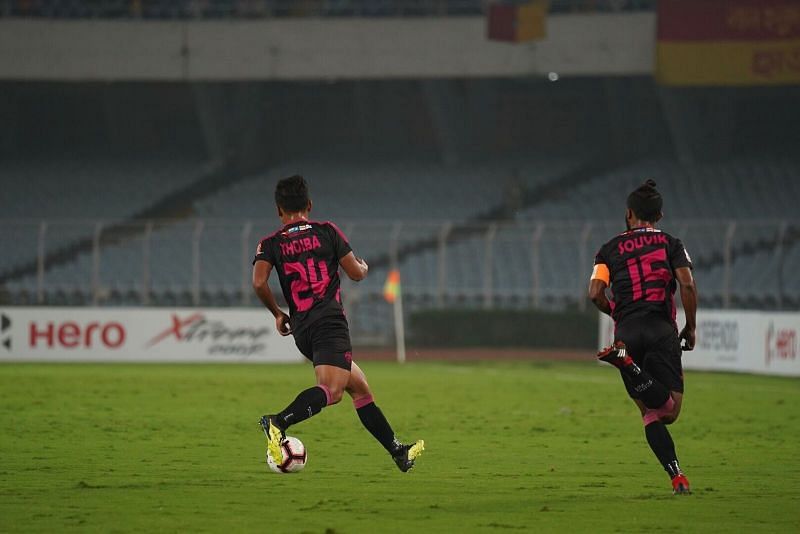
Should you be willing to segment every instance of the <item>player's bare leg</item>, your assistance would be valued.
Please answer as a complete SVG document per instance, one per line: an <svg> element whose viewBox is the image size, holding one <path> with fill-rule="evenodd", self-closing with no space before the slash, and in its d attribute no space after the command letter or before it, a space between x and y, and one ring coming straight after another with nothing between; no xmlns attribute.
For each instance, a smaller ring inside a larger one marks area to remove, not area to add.
<svg viewBox="0 0 800 534"><path fill-rule="evenodd" d="M339 402L349 379L350 371L330 365L319 365L314 368L318 385L303 391L282 411L273 415L266 415L261 418L260 424L266 434L268 453L276 463L280 463L281 459L280 444L285 438L286 429L319 413L325 406Z"/></svg>
<svg viewBox="0 0 800 534"><path fill-rule="evenodd" d="M639 408L641 416L644 417L645 414L647 410L647 408L641 400L637 399L632 399L635 404Z"/></svg>
<svg viewBox="0 0 800 534"><path fill-rule="evenodd" d="M677 421L681 411L683 394L682 392L672 391L670 393L672 401L670 408L662 411L660 418L661 422L667 425L671 424Z"/></svg>
<svg viewBox="0 0 800 534"><path fill-rule="evenodd" d="M351 371L332 365L318 365L314 367L317 380L318 387L324 389L328 396L328 405L340 402L351 375Z"/></svg>
<svg viewBox="0 0 800 534"><path fill-rule="evenodd" d="M414 465L415 459L424 451L424 441L419 440L412 444L403 444L396 438L393 430L380 409L375 403L364 373L357 364L353 361L349 380L346 389L353 400L353 404L362 423L365 427L381 444L392 457L399 469L404 472L410 470Z"/></svg>

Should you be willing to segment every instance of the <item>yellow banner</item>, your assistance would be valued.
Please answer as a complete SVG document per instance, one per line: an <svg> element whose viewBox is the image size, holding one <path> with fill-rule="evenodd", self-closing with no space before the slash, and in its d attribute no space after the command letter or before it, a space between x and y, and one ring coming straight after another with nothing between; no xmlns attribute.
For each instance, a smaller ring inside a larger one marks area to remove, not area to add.
<svg viewBox="0 0 800 534"><path fill-rule="evenodd" d="M549 3L541 0L522 5L518 7L516 34L516 41L528 41L544 39L546 36L546 21Z"/></svg>
<svg viewBox="0 0 800 534"><path fill-rule="evenodd" d="M758 41L704 41L688 42L662 41L657 44L657 80L664 85L698 86L721 85L780 85L800 83L800 38L790 40Z"/></svg>

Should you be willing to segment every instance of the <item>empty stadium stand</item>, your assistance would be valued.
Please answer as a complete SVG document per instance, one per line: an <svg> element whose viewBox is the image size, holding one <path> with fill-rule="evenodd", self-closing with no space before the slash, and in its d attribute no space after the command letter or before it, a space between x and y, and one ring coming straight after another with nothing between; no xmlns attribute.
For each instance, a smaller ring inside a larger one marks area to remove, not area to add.
<svg viewBox="0 0 800 534"><path fill-rule="evenodd" d="M0 240L4 253L0 260L0 275L14 267L36 258L41 237L44 252L49 253L86 238L91 238L101 224L127 219L155 204L166 196L191 184L202 176L203 165L197 161L177 159L103 159L48 158L40 160L6 161L0 168L0 181L4 191L0 198L0 220L4 228Z"/></svg>
<svg viewBox="0 0 800 534"><path fill-rule="evenodd" d="M336 221L372 268L363 283L343 282L348 315L359 341L385 342L392 311L381 298L388 269L400 268L406 310L434 307L575 309L587 308L586 281L597 247L622 229L624 196L646 178L655 178L666 200L664 229L681 237L692 255L703 307L800 309L800 281L793 276L800 266L800 164L793 141L797 121L796 87L676 90L635 69L610 76L548 76L433 78L375 72L375 77L308 79L164 80L102 83L11 78L0 86L0 226L0 304L80 304L110 306L258 306L250 286L250 263L257 240L278 226L272 191L277 178L300 172L309 179L315 203L312 218ZM477 25L489 3L477 0L96 0L0 1L0 18L119 19L130 29L151 25L175 28L176 35L211 18L236 25L247 19L290 17L472 17ZM655 0L550 0L550 13L655 11ZM42 26L42 22L3 20L8 27ZM184 68L198 68L184 56ZM69 20L57 26L82 26Z"/></svg>
<svg viewBox="0 0 800 534"><path fill-rule="evenodd" d="M555 202L532 206L519 214L521 221L564 216L565 210L569 210L572 218L581 219L597 218L619 203L619 192L631 190L648 178L655 179L665 199L667 222L672 225L680 218L725 220L790 218L796 215L796 199L800 197L800 160L783 156L761 156L748 158L735 158L719 163L707 163L684 167L671 160L656 160L640 162L594 178L570 191L569 196Z"/></svg>
<svg viewBox="0 0 800 534"><path fill-rule="evenodd" d="M399 161L315 159L282 165L197 198L183 218L169 221L138 220L130 218L167 193L191 183L198 175L197 163L177 162L141 165L69 164L2 169L9 194L3 197L3 240L10 253L3 258L3 266L37 258L44 220L44 252L79 236L92 238L93 246L75 253L71 259L4 281L3 300L14 303L91 303L107 305L256 305L249 283L250 262L256 241L278 225L272 196L275 178L301 171L309 178L317 203L313 218L337 220L359 253L372 263L371 277L361 283L344 282L350 316L358 339L379 341L392 317L380 294L388 270L395 260L403 275L403 292L409 310L433 306L546 308L583 307L586 281L596 247L622 228L624 194L647 177L655 178L666 199L664 228L682 237L693 257L703 306L791 308L800 304L800 283L791 275L800 264L800 225L793 209L800 192L800 164L791 158L752 158L686 167L664 160L646 161L605 172L581 174L580 161L542 155L446 167L431 160ZM128 218L129 231L106 232L114 217ZM80 214L72 206L87 197Z"/></svg>

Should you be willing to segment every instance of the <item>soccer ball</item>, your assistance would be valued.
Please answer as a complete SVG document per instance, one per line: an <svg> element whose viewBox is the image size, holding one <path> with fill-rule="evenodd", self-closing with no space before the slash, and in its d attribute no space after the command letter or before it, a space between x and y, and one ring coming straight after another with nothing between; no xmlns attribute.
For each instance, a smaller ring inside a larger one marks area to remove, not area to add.
<svg viewBox="0 0 800 534"><path fill-rule="evenodd" d="M287 436L281 444L282 462L278 464L274 462L267 452L267 463L270 469L277 473L292 473L301 471L305 467L307 460L307 452L303 443L296 437Z"/></svg>

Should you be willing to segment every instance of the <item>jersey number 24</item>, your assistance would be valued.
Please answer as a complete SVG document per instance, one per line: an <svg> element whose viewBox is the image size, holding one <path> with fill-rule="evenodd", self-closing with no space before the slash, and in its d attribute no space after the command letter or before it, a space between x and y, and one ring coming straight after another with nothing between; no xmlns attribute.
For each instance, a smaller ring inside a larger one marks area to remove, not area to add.
<svg viewBox="0 0 800 534"><path fill-rule="evenodd" d="M309 258L305 265L300 262L289 262L284 264L284 273L291 281L290 285L291 293L297 311L302 312L308 311L312 306L316 298L322 298L327 290L330 279L326 262L315 262L313 258Z"/></svg>

